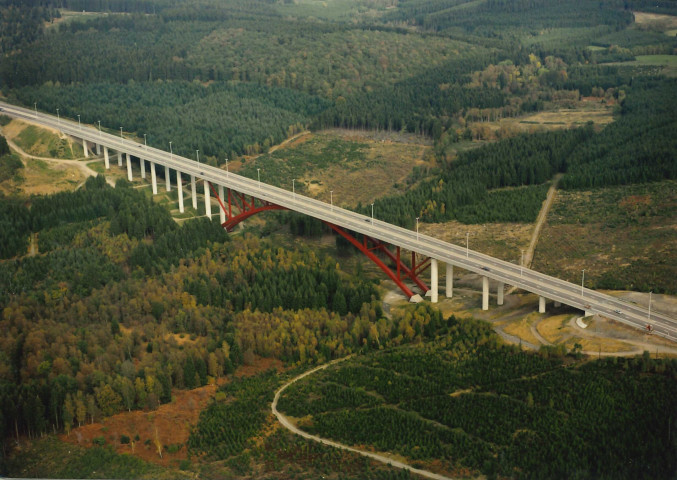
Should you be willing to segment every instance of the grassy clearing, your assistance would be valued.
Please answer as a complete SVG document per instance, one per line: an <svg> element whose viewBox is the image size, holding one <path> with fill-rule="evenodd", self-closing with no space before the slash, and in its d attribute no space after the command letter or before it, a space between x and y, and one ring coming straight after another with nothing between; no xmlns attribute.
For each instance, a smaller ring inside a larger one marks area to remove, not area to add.
<svg viewBox="0 0 677 480"><path fill-rule="evenodd" d="M241 165L234 165L233 169L250 178L257 178L257 168L263 181L291 190L295 178L295 191L329 202L332 190L335 205L355 206L358 202L369 203L378 197L398 194L406 191L407 181L414 168L428 165L427 158L429 147L423 144L405 143L384 139L379 140L353 132L327 131L303 136L270 154L262 155Z"/></svg>
<svg viewBox="0 0 677 480"><path fill-rule="evenodd" d="M558 315L546 318L536 324L536 329L541 336L551 343L556 344L562 341L566 334L567 325L572 316L568 314L563 315Z"/></svg>
<svg viewBox="0 0 677 480"><path fill-rule="evenodd" d="M503 330L507 333L518 337L525 341L529 342L536 345L541 345L542 343L532 332L531 328L536 320L541 317L537 313L533 313L526 316L503 327Z"/></svg>
<svg viewBox="0 0 677 480"><path fill-rule="evenodd" d="M13 121L20 124L17 129L9 128L9 136L18 146L28 154L43 157L62 159L69 159L78 158L84 155L82 146L65 137L60 137L57 133L31 125L27 125L17 121Z"/></svg>
<svg viewBox="0 0 677 480"><path fill-rule="evenodd" d="M677 209L677 182L668 181L651 184L613 187L584 192L559 192L545 225L534 255L534 269L574 282L580 282L582 269L586 268L586 286L599 288L620 289L673 293L677 292L674 280L676 275L677 237L674 233L677 223L674 213Z"/></svg>

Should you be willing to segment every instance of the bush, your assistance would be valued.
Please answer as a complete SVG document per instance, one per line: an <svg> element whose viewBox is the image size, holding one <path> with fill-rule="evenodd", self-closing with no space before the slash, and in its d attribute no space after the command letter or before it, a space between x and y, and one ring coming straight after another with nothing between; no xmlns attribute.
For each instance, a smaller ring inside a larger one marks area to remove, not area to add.
<svg viewBox="0 0 677 480"><path fill-rule="evenodd" d="M121 435L120 438L120 444L129 444L130 442L130 437L126 435Z"/></svg>
<svg viewBox="0 0 677 480"><path fill-rule="evenodd" d="M100 446L104 446L106 442L105 443L105 438L102 436L97 437L93 438L92 443L95 445Z"/></svg>

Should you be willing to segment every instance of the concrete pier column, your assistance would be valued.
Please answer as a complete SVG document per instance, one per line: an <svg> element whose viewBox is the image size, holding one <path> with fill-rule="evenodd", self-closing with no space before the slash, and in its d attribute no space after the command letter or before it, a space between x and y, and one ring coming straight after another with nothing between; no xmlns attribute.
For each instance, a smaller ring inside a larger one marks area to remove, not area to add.
<svg viewBox="0 0 677 480"><path fill-rule="evenodd" d="M221 184L218 187L218 194L221 201L221 203L225 205L224 200L224 188ZM223 208L219 205L220 219L221 224L225 223L226 219L226 214Z"/></svg>
<svg viewBox="0 0 677 480"><path fill-rule="evenodd" d="M184 213L184 204L182 183L181 172L177 170L177 183L178 193L179 209L180 213Z"/></svg>
<svg viewBox="0 0 677 480"><path fill-rule="evenodd" d="M431 258L431 266L430 264L431 270L431 303L438 303L438 261Z"/></svg>
<svg viewBox="0 0 677 480"><path fill-rule="evenodd" d="M446 266L446 289L445 294L447 298L452 298L453 294L453 264L447 263Z"/></svg>
<svg viewBox="0 0 677 480"><path fill-rule="evenodd" d="M482 293L482 310L488 310L489 306L489 278L485 276L482 279L483 292Z"/></svg>
<svg viewBox="0 0 677 480"><path fill-rule="evenodd" d="M546 298L542 296L540 296L539 299L539 313L545 313L546 311Z"/></svg>
<svg viewBox="0 0 677 480"><path fill-rule="evenodd" d="M497 305L500 305L499 306L504 304L504 283L502 282L498 282L497 291Z"/></svg>
<svg viewBox="0 0 677 480"><path fill-rule="evenodd" d="M101 154L101 144L96 144L96 154L99 155Z"/></svg>
<svg viewBox="0 0 677 480"><path fill-rule="evenodd" d="M117 153L118 161L118 166L122 167L122 153L120 152Z"/></svg>
<svg viewBox="0 0 677 480"><path fill-rule="evenodd" d="M165 166L166 189L167 193L171 191L171 179L170 170L168 166Z"/></svg>
<svg viewBox="0 0 677 480"><path fill-rule="evenodd" d="M131 159L131 155L128 153L127 152L126 157L127 175L130 182L133 180L132 173Z"/></svg>
<svg viewBox="0 0 677 480"><path fill-rule="evenodd" d="M110 169L110 165L108 148L104 146L104 153L105 167L106 169Z"/></svg>
<svg viewBox="0 0 677 480"><path fill-rule="evenodd" d="M211 201L209 192L209 188L208 181L204 179L204 185L205 205L206 213L207 217L211 220Z"/></svg>
<svg viewBox="0 0 677 480"><path fill-rule="evenodd" d="M141 178L143 179L147 178L146 177L145 161L143 158L139 157L141 173Z"/></svg>
<svg viewBox="0 0 677 480"><path fill-rule="evenodd" d="M88 147L87 140L83 139L83 145L84 153L85 157L89 157Z"/></svg>
<svg viewBox="0 0 677 480"><path fill-rule="evenodd" d="M191 184L192 204L194 209L197 210L198 206L197 200L196 185L196 180L194 175L191 175Z"/></svg>
<svg viewBox="0 0 677 480"><path fill-rule="evenodd" d="M152 185L152 189L153 195L157 195L157 181L155 165L153 162L149 162L150 164L151 175Z"/></svg>

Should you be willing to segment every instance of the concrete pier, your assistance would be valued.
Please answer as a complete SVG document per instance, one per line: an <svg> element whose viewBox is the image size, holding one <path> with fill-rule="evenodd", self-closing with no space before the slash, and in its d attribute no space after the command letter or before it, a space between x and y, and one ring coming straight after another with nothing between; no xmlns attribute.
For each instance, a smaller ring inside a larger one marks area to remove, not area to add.
<svg viewBox="0 0 677 480"><path fill-rule="evenodd" d="M141 173L141 178L143 179L147 178L146 177L145 161L143 158L139 157Z"/></svg>
<svg viewBox="0 0 677 480"><path fill-rule="evenodd" d="M500 305L499 306L504 304L504 283L502 282L498 282L497 291L497 305Z"/></svg>
<svg viewBox="0 0 677 480"><path fill-rule="evenodd" d="M121 167L122 165L122 153L120 152L117 153L118 162L118 166Z"/></svg>
<svg viewBox="0 0 677 480"><path fill-rule="evenodd" d="M108 148L106 147L104 147L104 153L105 167L106 169L110 169L110 165Z"/></svg>
<svg viewBox="0 0 677 480"><path fill-rule="evenodd" d="M446 266L446 287L445 294L447 298L452 298L453 294L453 264L447 263Z"/></svg>
<svg viewBox="0 0 677 480"><path fill-rule="evenodd" d="M482 293L482 310L486 310L485 311L489 309L489 278L485 276L482 279L483 292Z"/></svg>
<svg viewBox="0 0 677 480"><path fill-rule="evenodd" d="M545 313L546 311L546 298L542 296L539 296L539 313Z"/></svg>
<svg viewBox="0 0 677 480"><path fill-rule="evenodd" d="M157 195L157 181L155 165L153 162L149 162L150 164L151 175L152 185L152 189L153 195Z"/></svg>
<svg viewBox="0 0 677 480"><path fill-rule="evenodd" d="M208 181L204 179L204 185L205 205L206 213L207 217L211 220L212 219L211 214L211 201L210 197Z"/></svg>
<svg viewBox="0 0 677 480"><path fill-rule="evenodd" d="M182 184L181 171L180 173L177 169L177 183L178 193L179 211L180 213L184 213L184 209L183 188Z"/></svg>
<svg viewBox="0 0 677 480"><path fill-rule="evenodd" d="M193 209L197 210L198 206L196 190L196 180L194 175L190 175L191 181L191 187L192 201Z"/></svg>
<svg viewBox="0 0 677 480"><path fill-rule="evenodd" d="M171 181L170 170L168 166L165 166L166 189L167 193L171 191Z"/></svg>
<svg viewBox="0 0 677 480"><path fill-rule="evenodd" d="M133 180L132 173L131 159L131 155L128 153L127 152L126 157L127 175L130 182Z"/></svg>
<svg viewBox="0 0 677 480"><path fill-rule="evenodd" d="M431 303L438 303L438 260L431 258L430 270L431 274Z"/></svg>
<svg viewBox="0 0 677 480"><path fill-rule="evenodd" d="M96 154L99 155L101 154L101 144L96 144Z"/></svg>
<svg viewBox="0 0 677 480"><path fill-rule="evenodd" d="M218 187L218 193L221 203L225 205L224 200L224 188L221 184ZM221 206L219 206L220 218L220 222L221 224L225 223L226 219L226 214L224 210Z"/></svg>
<svg viewBox="0 0 677 480"><path fill-rule="evenodd" d="M88 146L87 142L84 138L83 140L83 144L84 154L85 157L89 157Z"/></svg>

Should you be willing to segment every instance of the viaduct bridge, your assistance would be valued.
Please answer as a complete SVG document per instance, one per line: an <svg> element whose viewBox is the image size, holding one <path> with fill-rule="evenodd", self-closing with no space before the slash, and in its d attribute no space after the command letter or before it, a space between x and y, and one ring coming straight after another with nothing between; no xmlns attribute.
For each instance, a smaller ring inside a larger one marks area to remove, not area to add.
<svg viewBox="0 0 677 480"><path fill-rule="evenodd" d="M126 165L128 180L132 180L132 158L138 159L142 178L150 177L154 195L158 190L157 168L164 168L165 187L168 192L177 187L179 212L184 212L184 177L190 184L192 207L198 209L197 183L203 188L207 218L212 218L212 195L217 199L220 222L227 231L248 217L267 210L292 210L321 220L346 239L380 267L411 301L422 301L422 297L411 289L418 289L436 303L440 295L438 275L441 262L446 268L445 296L449 298L453 295L454 266L479 274L482 279L482 309L489 310L489 279L497 283L496 297L498 306L503 304L505 284L539 295L539 312L544 313L547 300L581 309L587 315L598 314L620 322L673 340L677 340L677 320L638 305L498 259L406 229L367 216L254 180L180 156L169 153L124 137L104 132L96 128L56 116L0 102L2 113L58 130L82 141L86 157L92 151L104 156L105 168L109 170L114 151L119 166ZM420 274L430 268L429 284L425 283ZM171 184L171 170L176 171L176 186Z"/></svg>

